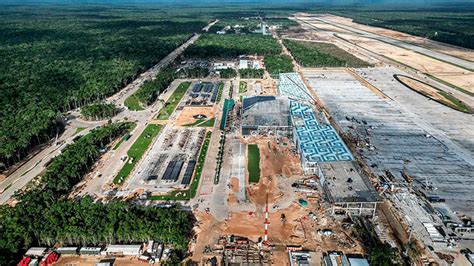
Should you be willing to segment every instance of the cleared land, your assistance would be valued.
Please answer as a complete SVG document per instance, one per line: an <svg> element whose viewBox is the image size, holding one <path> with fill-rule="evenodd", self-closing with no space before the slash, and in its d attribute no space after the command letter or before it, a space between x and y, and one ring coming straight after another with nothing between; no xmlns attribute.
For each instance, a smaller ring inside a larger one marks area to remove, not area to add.
<svg viewBox="0 0 474 266"><path fill-rule="evenodd" d="M383 175L385 169L390 171L397 179L403 180L402 172L412 176L417 186L429 182L438 190L429 192L442 197L453 210L462 212L466 201L470 196L473 183L471 179L473 166L471 156L473 149L472 143L465 140L472 139L472 116L456 111L432 101L427 101L425 97L407 88L393 79L393 72L401 72L390 67L380 69L358 70L365 73L363 77L374 81L374 85L391 98L382 98L369 89L358 82L354 78L344 71L320 71L306 70L304 74L310 85L315 91L328 109L333 117L341 126L343 131L356 139L366 139L376 151L372 151L364 145L363 153L367 160L368 164L373 166L372 171L377 175ZM468 214L472 213L471 209Z"/></svg>
<svg viewBox="0 0 474 266"><path fill-rule="evenodd" d="M178 126L192 126L197 124L208 119L212 119L215 115L216 109L215 107L203 107L185 106L181 111L177 117L174 121L174 123ZM208 118L198 119L193 117L197 115L203 115L207 117Z"/></svg>
<svg viewBox="0 0 474 266"><path fill-rule="evenodd" d="M384 28L376 27L359 24L354 22L350 19L339 17L334 17L334 21L359 29L369 32L392 38L398 40L402 41L419 46L442 53L450 55L474 62L474 53L472 50L464 49L460 47L448 45L424 38L393 30ZM355 22L359 22L358 18ZM418 20L419 18L417 13Z"/></svg>
<svg viewBox="0 0 474 266"><path fill-rule="evenodd" d="M316 16L311 18L307 17L300 17L305 24L316 28L323 31L333 39L333 32L338 34L334 36L341 41L360 48L365 51L376 54L396 63L400 67L404 67L419 71L431 77L435 80L452 88L470 95L474 95L474 72L471 71L472 62L452 56L447 53L442 53L409 43L360 29L355 25L346 25L340 22L348 19L331 16ZM450 50L451 46L443 45L446 51ZM444 44L437 43L438 47Z"/></svg>
<svg viewBox="0 0 474 266"><path fill-rule="evenodd" d="M440 103L448 106L456 110L463 112L469 113L471 112L470 108L461 101L449 94L419 80L406 76L398 75L394 75L395 79L396 79L408 88L413 90L423 95Z"/></svg>
<svg viewBox="0 0 474 266"><path fill-rule="evenodd" d="M416 69L462 89L470 93L474 93L474 72L469 71L459 67L435 59L418 53L389 44L375 40L367 38L343 34L341 37L348 40L353 43L355 43L359 46L388 58L400 64Z"/></svg>
<svg viewBox="0 0 474 266"><path fill-rule="evenodd" d="M353 18L355 23L349 18L336 17L339 22L350 25L355 24L360 28L373 31L382 34L392 35L394 33L396 37L406 41L420 43L429 46L438 43L436 41L467 48L474 48L474 30L472 26L474 22L472 15L472 4L467 6L459 5L453 5L448 8L446 6L426 8L425 6L420 10L413 9L412 12L386 9L382 10L365 9L346 11L338 11L333 13ZM441 52L454 53L463 52L462 48L445 49L446 45L442 44L441 48ZM412 35L417 35L423 37L417 37ZM361 25L366 24L371 26Z"/></svg>
<svg viewBox="0 0 474 266"><path fill-rule="evenodd" d="M247 167L249 174L249 182L252 183L258 183L260 179L260 152L257 144L249 144L248 147L248 158Z"/></svg>
<svg viewBox="0 0 474 266"><path fill-rule="evenodd" d="M164 120L168 119L173 112L183 96L185 94L191 83L192 82L182 82L176 89L170 98L169 98L165 104L165 107L162 108L159 113L157 117L158 120Z"/></svg>
<svg viewBox="0 0 474 266"><path fill-rule="evenodd" d="M365 67L370 66L369 64L356 57L337 47L336 45L329 43L303 42L290 40L284 40L285 45L299 64L305 67Z"/></svg>
<svg viewBox="0 0 474 266"><path fill-rule="evenodd" d="M141 134L139 137L131 147L127 153L128 154L128 158L125 164L119 172L114 179L114 184L119 184L123 182L130 174L137 163L141 158L153 140L158 134L163 125L149 124Z"/></svg>

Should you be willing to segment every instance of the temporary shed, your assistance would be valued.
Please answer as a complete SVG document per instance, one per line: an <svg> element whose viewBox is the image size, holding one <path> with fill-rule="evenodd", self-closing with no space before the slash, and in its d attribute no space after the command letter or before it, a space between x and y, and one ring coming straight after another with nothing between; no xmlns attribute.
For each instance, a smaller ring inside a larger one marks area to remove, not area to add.
<svg viewBox="0 0 474 266"><path fill-rule="evenodd" d="M141 245L108 245L105 251L106 255L119 256L139 256L141 253Z"/></svg>
<svg viewBox="0 0 474 266"><path fill-rule="evenodd" d="M47 248L43 247L31 247L25 254L25 256L34 256L41 257L45 255L47 250Z"/></svg>
<svg viewBox="0 0 474 266"><path fill-rule="evenodd" d="M57 252L61 254L76 254L77 256L79 248L77 247L60 247L56 249Z"/></svg>
<svg viewBox="0 0 474 266"><path fill-rule="evenodd" d="M98 247L82 247L79 251L80 255L100 255L102 248Z"/></svg>

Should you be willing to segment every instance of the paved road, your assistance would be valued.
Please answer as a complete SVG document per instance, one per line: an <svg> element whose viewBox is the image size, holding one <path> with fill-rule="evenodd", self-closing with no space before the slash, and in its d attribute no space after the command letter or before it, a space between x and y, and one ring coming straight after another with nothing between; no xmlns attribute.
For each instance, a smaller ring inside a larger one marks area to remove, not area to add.
<svg viewBox="0 0 474 266"><path fill-rule="evenodd" d="M321 22L337 27L347 30L354 33L357 33L364 37L373 39L394 45L403 48L414 51L427 56L467 69L474 70L474 62L473 62L449 55L445 54L422 47L394 39L355 28L339 23L327 19L311 17L306 19L301 17L297 19L306 22L310 22L315 20Z"/></svg>
<svg viewBox="0 0 474 266"><path fill-rule="evenodd" d="M92 129L97 126L103 125L107 121L91 122L87 122L76 119L72 119L70 124L57 142L62 143L58 145L52 144L34 156L27 162L0 183L0 204L6 203L17 190L21 189L32 179L44 171L46 163L59 154L61 150L68 144L72 143L77 128L82 127L86 128L78 134L85 135ZM106 99L106 102L113 102L119 107L123 107L125 99L137 91L146 80L153 79L159 70L177 58L185 49L196 41L200 36L200 34L195 33L190 39L176 49L147 71L141 74L138 78L128 85L121 91ZM135 130L138 136L145 127L145 123L150 117L150 112L156 111L156 104L151 107L152 110L137 112L131 112L125 108L125 109L112 119L115 121L120 121L127 117L132 121L138 120L139 124ZM73 110L72 115L78 117L78 112Z"/></svg>

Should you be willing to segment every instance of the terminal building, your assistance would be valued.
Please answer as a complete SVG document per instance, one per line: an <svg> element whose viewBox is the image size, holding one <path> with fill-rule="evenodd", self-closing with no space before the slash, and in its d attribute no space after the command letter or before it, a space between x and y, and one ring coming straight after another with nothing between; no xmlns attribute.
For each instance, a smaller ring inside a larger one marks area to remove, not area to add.
<svg viewBox="0 0 474 266"><path fill-rule="evenodd" d="M291 133L291 129L289 113L289 101L286 97L264 96L256 96L252 97L244 97L241 112L241 131L243 136L258 135L267 135L288 137Z"/></svg>
<svg viewBox="0 0 474 266"><path fill-rule="evenodd" d="M353 162L354 158L346 145L335 129L329 122L324 114L316 112L313 108L314 100L309 90L300 76L296 73L285 73L280 75L278 90L281 96L289 98L289 106L291 133L290 135L300 157L301 163L305 174L318 176L326 198L331 205L333 214L360 215L371 216L375 214L378 198L377 193L365 175L361 174Z"/></svg>
<svg viewBox="0 0 474 266"><path fill-rule="evenodd" d="M362 174L359 171L352 161L342 161L340 162L335 162L321 163L317 166L319 167L318 176L327 201L331 204L332 213L336 215L363 216L372 217L374 216L379 198L377 193L368 179Z"/></svg>
<svg viewBox="0 0 474 266"><path fill-rule="evenodd" d="M295 101L291 101L290 106L290 111L293 134L293 140L300 155L302 166L306 174L314 174L318 172L318 163L326 162L347 161L352 161L353 158L349 150L333 127L326 121L324 121L325 117L323 115L318 121L312 108L308 105Z"/></svg>

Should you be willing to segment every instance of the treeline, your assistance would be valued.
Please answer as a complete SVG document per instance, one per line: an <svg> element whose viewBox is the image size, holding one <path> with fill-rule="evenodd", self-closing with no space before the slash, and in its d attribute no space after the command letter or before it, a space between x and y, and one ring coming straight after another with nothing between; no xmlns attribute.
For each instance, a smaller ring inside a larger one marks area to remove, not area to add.
<svg viewBox="0 0 474 266"><path fill-rule="evenodd" d="M352 55L332 44L328 43L301 42L284 39L283 42L298 63L299 64L304 67L366 67L371 65Z"/></svg>
<svg viewBox="0 0 474 266"><path fill-rule="evenodd" d="M225 59L230 58L235 58L241 55L273 55L281 53L281 47L276 40L270 36L256 35L227 35L205 34L186 50L185 56L189 57L208 58L221 58Z"/></svg>
<svg viewBox="0 0 474 266"><path fill-rule="evenodd" d="M138 99L142 104L149 105L155 102L158 97L171 83L176 77L176 69L172 67L166 67L168 68L161 69L156 76L154 80L149 80L144 82L144 84L139 88L135 94Z"/></svg>
<svg viewBox="0 0 474 266"><path fill-rule="evenodd" d="M382 242L375 231L373 223L368 219L361 217L354 217L353 221L355 225L351 233L362 243L364 247L368 254L368 259L371 265L379 265L383 266L396 265L404 265L400 262L402 262L399 251L386 242ZM409 259L415 259L414 257Z"/></svg>
<svg viewBox="0 0 474 266"><path fill-rule="evenodd" d="M153 65L182 43L194 32L198 32L206 23L205 19L201 20L182 15L151 11L146 8L116 9L104 7L76 7L72 8L49 6L30 8L19 6L3 6L0 11L0 29L0 165L0 170L3 165L9 166L22 159L35 145L43 143L57 134L56 119L62 112L99 101L119 90L145 70Z"/></svg>
<svg viewBox="0 0 474 266"><path fill-rule="evenodd" d="M209 75L210 72L208 68L202 67L195 67L191 68L181 68L178 73L178 77L181 78L203 78Z"/></svg>
<svg viewBox="0 0 474 266"><path fill-rule="evenodd" d="M474 18L472 15L472 6L464 6L461 2L454 5L438 7L433 6L429 8L424 7L420 10L403 11L397 10L366 10L338 11L333 13L353 18L354 22L372 26L386 28L422 37L449 44L467 48L474 49Z"/></svg>
<svg viewBox="0 0 474 266"><path fill-rule="evenodd" d="M0 261L0 265L14 265L28 247L35 245L46 245L50 246L58 242L63 245L100 245L110 243L135 243L152 239L161 241L173 245L179 252L185 252L194 221L192 216L175 208L165 209L138 206L122 202L112 202L108 204L93 203L92 199L88 197L72 201L64 199L65 195L69 193L74 185L78 183L98 159L100 155L100 150L107 146L115 139L125 134L130 128L130 123L111 124L93 131L67 147L62 154L54 159L47 169L45 174L37 180L25 191L16 195L19 201L14 207L6 206L0 206Z"/></svg>
<svg viewBox="0 0 474 266"><path fill-rule="evenodd" d="M264 61L265 67L270 74L275 74L293 72L293 65L291 57L287 55L276 55L272 56L265 56Z"/></svg>
<svg viewBox="0 0 474 266"><path fill-rule="evenodd" d="M252 69L246 68L248 69L239 69L240 78L257 78L259 79L263 78L264 72L264 70L262 69Z"/></svg>
<svg viewBox="0 0 474 266"><path fill-rule="evenodd" d="M237 71L235 69L229 68L227 69L223 69L219 70L219 74L220 78L233 78L237 76Z"/></svg>
<svg viewBox="0 0 474 266"><path fill-rule="evenodd" d="M113 117L114 116L116 112L116 108L115 104L100 103L97 103L88 105L82 107L80 112L82 117L87 120L101 120Z"/></svg>

